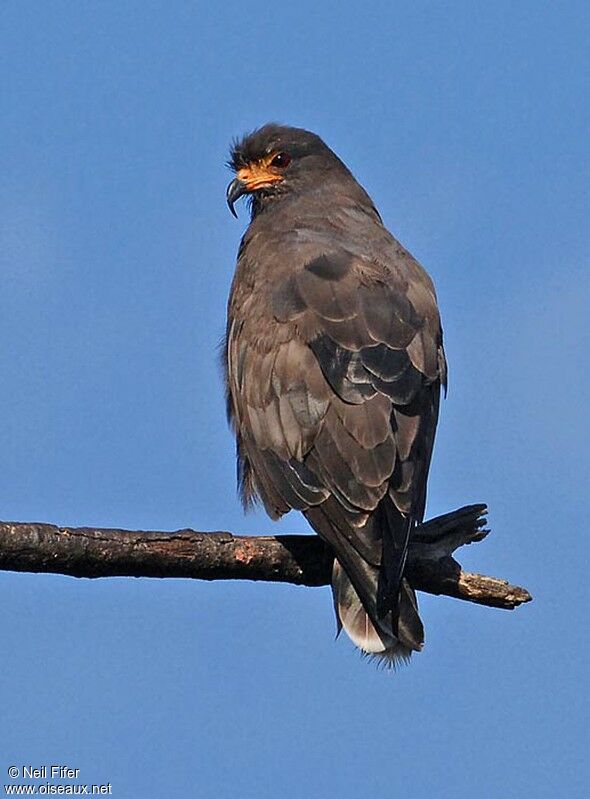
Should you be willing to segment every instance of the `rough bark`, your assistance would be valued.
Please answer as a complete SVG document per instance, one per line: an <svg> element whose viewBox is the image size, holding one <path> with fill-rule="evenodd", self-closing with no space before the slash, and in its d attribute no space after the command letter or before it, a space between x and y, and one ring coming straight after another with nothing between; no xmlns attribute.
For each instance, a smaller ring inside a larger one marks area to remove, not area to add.
<svg viewBox="0 0 590 799"><path fill-rule="evenodd" d="M224 532L198 532L186 529L170 533L112 529L72 528L40 523L0 522L0 570L21 572L54 573L87 578L122 576L145 577L176 577L212 580L231 579L261 580L311 586L320 586L330 583L332 552L317 536L244 537ZM488 606L511 609L532 599L526 590L500 579L462 571L452 555L459 546L483 540L489 532L485 527L486 505L472 505L426 522L414 533L405 572L415 589L434 594L442 594Z"/></svg>

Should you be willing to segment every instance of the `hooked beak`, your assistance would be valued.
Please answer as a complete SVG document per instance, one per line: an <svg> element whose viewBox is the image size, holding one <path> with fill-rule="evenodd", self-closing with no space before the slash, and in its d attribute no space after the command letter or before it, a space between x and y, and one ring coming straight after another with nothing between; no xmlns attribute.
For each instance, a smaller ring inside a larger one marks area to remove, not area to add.
<svg viewBox="0 0 590 799"><path fill-rule="evenodd" d="M226 198L228 206L232 214L237 218L237 214L234 207L236 201L242 196L248 192L248 188L245 182L236 177L227 187Z"/></svg>

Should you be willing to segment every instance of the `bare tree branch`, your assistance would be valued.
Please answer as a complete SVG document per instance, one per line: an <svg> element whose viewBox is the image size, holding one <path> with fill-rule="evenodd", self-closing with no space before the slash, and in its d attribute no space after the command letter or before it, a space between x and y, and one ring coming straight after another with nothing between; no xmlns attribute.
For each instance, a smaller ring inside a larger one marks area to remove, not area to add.
<svg viewBox="0 0 590 799"><path fill-rule="evenodd" d="M0 522L0 570L51 573L90 578L115 576L196 578L209 580L230 579L260 580L317 586L329 584L333 556L330 549L316 536L245 537L223 532L206 533L182 530L173 533L61 527L49 524ZM433 594L442 594L493 607L512 609L532 598L526 590L499 579L463 571L451 555L459 546L483 540L489 531L484 529L486 505L472 505L431 520L417 529L412 540L406 568L408 579L415 588Z"/></svg>

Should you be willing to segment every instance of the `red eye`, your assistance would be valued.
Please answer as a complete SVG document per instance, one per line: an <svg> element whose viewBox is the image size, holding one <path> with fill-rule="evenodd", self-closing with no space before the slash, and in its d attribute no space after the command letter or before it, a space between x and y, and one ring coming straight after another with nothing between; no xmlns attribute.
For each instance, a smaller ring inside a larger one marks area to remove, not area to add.
<svg viewBox="0 0 590 799"><path fill-rule="evenodd" d="M291 156L286 152L280 152L275 155L271 162L271 166L282 169L286 168L290 164L291 160Z"/></svg>

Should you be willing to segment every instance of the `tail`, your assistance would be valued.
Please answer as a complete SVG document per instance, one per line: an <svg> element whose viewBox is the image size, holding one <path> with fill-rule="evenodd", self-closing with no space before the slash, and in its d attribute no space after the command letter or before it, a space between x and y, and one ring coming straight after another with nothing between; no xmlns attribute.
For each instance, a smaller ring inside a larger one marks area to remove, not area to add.
<svg viewBox="0 0 590 799"><path fill-rule="evenodd" d="M409 659L413 651L420 651L424 641L424 630L417 608L416 595L403 575L410 525L406 518L386 500L371 514L360 520L359 515L348 512L332 497L320 504L305 511L305 516L314 528L332 547L336 555L332 577L332 589L339 633L343 627L351 639L363 652L380 660L387 666L394 666L397 661Z"/></svg>
<svg viewBox="0 0 590 799"><path fill-rule="evenodd" d="M406 579L402 578L399 592L397 631L394 635L394 622L390 611L374 625L351 582L338 560L334 560L332 586L335 609L338 623L338 633L343 628L356 646L364 653L381 661L385 667L394 667L400 661L408 661L413 651L420 651L424 641L424 629L418 612L416 596ZM375 587L379 577L375 573Z"/></svg>

